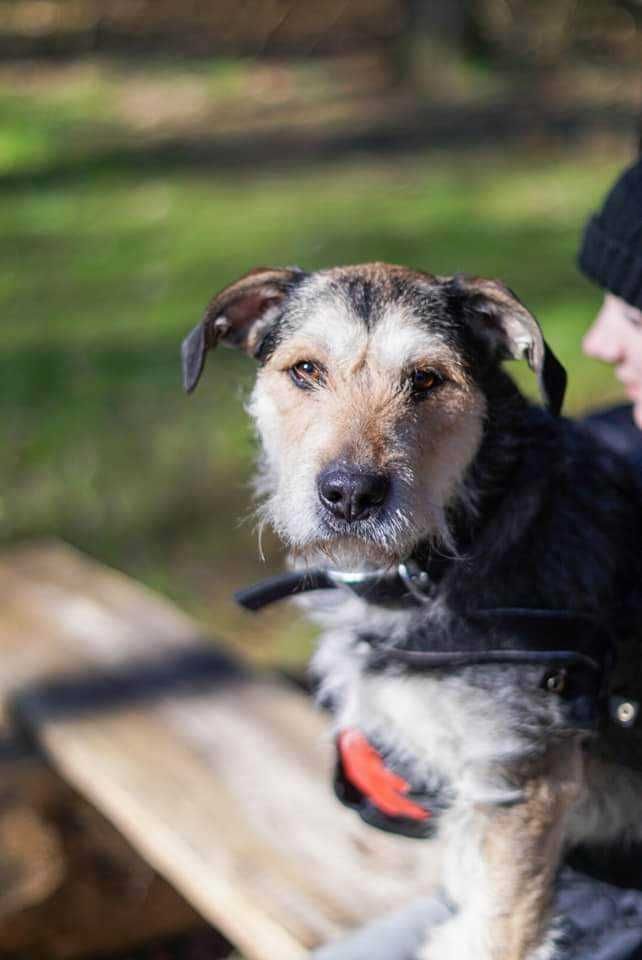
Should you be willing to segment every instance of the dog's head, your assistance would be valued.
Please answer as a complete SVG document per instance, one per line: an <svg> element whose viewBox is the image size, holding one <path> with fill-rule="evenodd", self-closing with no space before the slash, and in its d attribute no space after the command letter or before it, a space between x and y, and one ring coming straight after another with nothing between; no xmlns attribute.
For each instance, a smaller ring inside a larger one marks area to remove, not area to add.
<svg viewBox="0 0 642 960"><path fill-rule="evenodd" d="M503 358L526 358L538 377L548 405L559 408L564 386L563 372L548 350L535 319L508 289L496 281L462 277L440 277L382 263L305 273L297 268L253 270L213 298L203 319L183 343L183 374L186 391L195 389L208 351L220 342L240 348L260 362L249 408L258 430L263 450L260 490L264 497L264 514L292 552L311 559L323 552L339 565L392 564L407 556L420 540L448 545L448 509L465 494L465 476L481 445L487 408L486 383Z"/></svg>

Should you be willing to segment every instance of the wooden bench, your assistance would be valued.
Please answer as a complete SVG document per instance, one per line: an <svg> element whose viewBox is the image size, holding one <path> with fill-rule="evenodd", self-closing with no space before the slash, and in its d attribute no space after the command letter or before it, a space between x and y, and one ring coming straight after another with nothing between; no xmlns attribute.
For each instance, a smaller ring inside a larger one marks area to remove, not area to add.
<svg viewBox="0 0 642 960"><path fill-rule="evenodd" d="M238 666L202 634L197 623L150 590L58 543L18 548L0 555L0 648L4 665L0 675L0 702L5 722L25 728L59 774L118 829L134 848L208 921L224 934L248 960L298 960L314 948L403 903L427 886L433 873L430 847L372 831L336 802L330 785L333 756L326 719L317 713L305 695L279 678L257 675Z"/></svg>

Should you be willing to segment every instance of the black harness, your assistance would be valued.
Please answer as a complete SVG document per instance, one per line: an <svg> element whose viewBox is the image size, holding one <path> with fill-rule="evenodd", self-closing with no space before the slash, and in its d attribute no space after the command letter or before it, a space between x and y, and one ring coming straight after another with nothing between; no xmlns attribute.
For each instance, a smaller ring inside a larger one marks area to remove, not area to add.
<svg viewBox="0 0 642 960"><path fill-rule="evenodd" d="M432 636L430 649L421 641L415 645L392 645L361 631L357 639L369 643L368 668L375 671L397 664L400 669L420 672L490 663L542 667L532 672L535 685L564 700L570 725L591 732L610 719L623 728L635 725L639 709L636 702L608 696L608 684L614 657L613 639L604 625L588 614L575 610L501 607L474 610L459 618L456 642L449 636L447 649L439 649L439 635ZM405 563L392 570L358 573L316 568L279 575L236 593L236 599L246 610L257 611L274 602L318 590L343 590L375 605L390 608L420 607L428 603L434 587L445 573L450 561L437 557L427 571L414 562ZM413 773L386 759L386 744L370 744L374 754L365 763L383 761L406 782L405 799L417 804L427 813L424 819L384 810L375 790L355 780L339 736L333 786L338 798L374 827L411 838L424 839L433 836L442 799L415 782ZM381 768L371 771L372 783L381 775Z"/></svg>
<svg viewBox="0 0 642 960"><path fill-rule="evenodd" d="M370 643L369 669L377 670L394 662L415 672L483 664L542 665L543 671L537 683L547 690L564 698L568 704L570 720L574 726L591 729L596 727L607 700L608 679L613 659L613 642L608 630L591 615L575 610L503 607L473 610L462 617L456 644L450 638L446 649L390 645L362 632L358 639ZM278 575L235 593L236 601L245 609L255 612L274 602L318 590L344 590L369 603L389 608L420 607L430 602L430 593L451 562L446 559L436 557L428 572L413 561L400 564L394 570L354 573L325 568L315 568ZM615 698L618 702L610 704L612 717L623 726L630 726L637 716L637 703L630 702L630 711L622 710L622 698Z"/></svg>
<svg viewBox="0 0 642 960"><path fill-rule="evenodd" d="M386 669L396 664L403 670L422 672L484 664L500 664L542 667L533 672L533 682L542 689L564 700L570 726L591 731L612 727L626 730L639 727L640 702L627 696L614 696L609 693L615 665L615 640L607 623L582 610L504 607L469 610L458 617L456 635L441 636L437 633L397 646L360 631L358 640L369 644L367 665L370 670ZM426 558L408 560L392 569L355 573L326 568L302 569L273 577L235 593L236 601L247 610L257 611L274 602L318 590L342 590L378 607L407 609L432 603L435 589L450 568L452 560L433 554ZM355 788L354 777L348 776L339 744L334 788L342 801L357 810L364 820L379 828L412 837L426 837L432 834L433 822L385 813L367 792ZM416 796L428 809L435 810L436 797L421 797L421 788L408 779L408 797ZM564 388L561 380L554 391L555 401L547 404L554 414L559 413ZM380 756L385 758L385 744L373 746ZM403 769L394 771L405 777Z"/></svg>

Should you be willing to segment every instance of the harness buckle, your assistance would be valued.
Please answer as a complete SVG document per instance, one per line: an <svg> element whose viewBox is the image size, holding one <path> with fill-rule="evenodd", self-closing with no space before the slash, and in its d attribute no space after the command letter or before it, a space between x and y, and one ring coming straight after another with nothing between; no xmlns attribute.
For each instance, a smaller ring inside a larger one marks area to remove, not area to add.
<svg viewBox="0 0 642 960"><path fill-rule="evenodd" d="M630 699L612 695L609 699L609 712L613 720L620 726L625 728L629 728L635 725L638 719L640 708L639 702Z"/></svg>
<svg viewBox="0 0 642 960"><path fill-rule="evenodd" d="M412 596L420 602L424 604L429 603L429 598L427 594L431 585L431 581L427 572L423 569L414 561L410 559L399 564L397 569L400 578Z"/></svg>

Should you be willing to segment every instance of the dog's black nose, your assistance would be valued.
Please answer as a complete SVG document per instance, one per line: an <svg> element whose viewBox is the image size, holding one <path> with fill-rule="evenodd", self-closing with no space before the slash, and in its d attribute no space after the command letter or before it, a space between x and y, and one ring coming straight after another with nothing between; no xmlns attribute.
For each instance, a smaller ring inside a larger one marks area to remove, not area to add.
<svg viewBox="0 0 642 960"><path fill-rule="evenodd" d="M323 506L336 517L349 522L365 519L385 502L389 486L389 479L383 474L367 472L356 468L330 466L318 478L318 493Z"/></svg>

